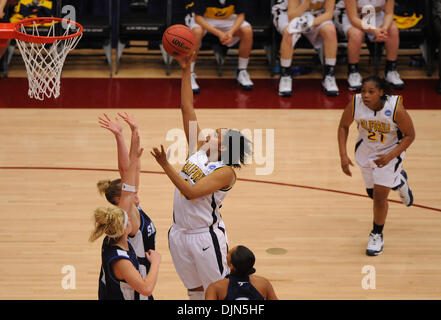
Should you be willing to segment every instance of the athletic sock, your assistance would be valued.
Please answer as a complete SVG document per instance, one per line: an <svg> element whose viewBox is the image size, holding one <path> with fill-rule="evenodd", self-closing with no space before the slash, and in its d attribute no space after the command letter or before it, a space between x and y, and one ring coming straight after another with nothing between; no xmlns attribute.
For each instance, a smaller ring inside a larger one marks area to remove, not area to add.
<svg viewBox="0 0 441 320"><path fill-rule="evenodd" d="M249 58L245 58L239 57L238 62L238 69L240 70L247 69L248 64L249 60Z"/></svg>
<svg viewBox="0 0 441 320"><path fill-rule="evenodd" d="M358 73L359 71L358 67L358 63L353 63L355 64L348 64L348 74L354 73Z"/></svg>
<svg viewBox="0 0 441 320"><path fill-rule="evenodd" d="M387 60L386 63L386 73L390 71L395 71L397 67L397 60Z"/></svg>
<svg viewBox="0 0 441 320"><path fill-rule="evenodd" d="M335 67L336 66L332 65L325 64L324 69L324 74L325 76L329 75L330 76L334 76L335 74Z"/></svg>
<svg viewBox="0 0 441 320"><path fill-rule="evenodd" d="M383 229L384 225L377 225L374 221L373 226L373 231L372 229L371 233L376 234L382 234Z"/></svg>
<svg viewBox="0 0 441 320"><path fill-rule="evenodd" d="M281 76L287 76L291 73L290 72L292 61L292 59L280 59L281 72Z"/></svg>

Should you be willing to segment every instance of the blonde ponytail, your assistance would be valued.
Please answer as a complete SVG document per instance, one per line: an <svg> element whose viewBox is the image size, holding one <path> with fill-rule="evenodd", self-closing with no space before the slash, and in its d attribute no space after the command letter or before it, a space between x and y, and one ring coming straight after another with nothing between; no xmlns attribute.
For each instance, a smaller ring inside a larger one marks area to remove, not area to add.
<svg viewBox="0 0 441 320"><path fill-rule="evenodd" d="M124 213L122 209L116 207L110 208L106 208L100 207L95 210L94 213L95 228L92 232L89 238L89 241L92 242L99 238L104 234L111 238L116 240L120 238L124 233Z"/></svg>
<svg viewBox="0 0 441 320"><path fill-rule="evenodd" d="M101 180L97 183L97 187L99 192L101 195L105 195L106 198L111 204L118 205L118 204L115 200L116 197L120 197L121 195L121 179L117 179L112 181L108 179L106 180Z"/></svg>
<svg viewBox="0 0 441 320"><path fill-rule="evenodd" d="M111 184L111 180L109 179L107 180L101 180L97 183L97 187L99 192L101 195L105 195L106 192L109 188Z"/></svg>

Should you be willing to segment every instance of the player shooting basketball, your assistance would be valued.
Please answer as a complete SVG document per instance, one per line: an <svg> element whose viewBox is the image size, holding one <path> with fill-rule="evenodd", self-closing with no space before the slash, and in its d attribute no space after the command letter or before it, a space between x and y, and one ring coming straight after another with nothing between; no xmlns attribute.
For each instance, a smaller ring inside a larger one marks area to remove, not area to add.
<svg viewBox="0 0 441 320"><path fill-rule="evenodd" d="M181 107L184 128L189 146L189 156L182 170L178 173L167 160L166 154L162 145L160 149L154 148L152 154L176 187L174 195L173 224L169 232L169 247L176 270L188 291L191 300L204 300L204 291L210 283L224 278L229 272L227 261L227 238L223 221L219 210L225 197L236 181L236 175L233 168L240 168L246 161L251 152L251 142L237 130L218 129L204 141L193 142L190 138L191 121L195 124L198 138L201 130L197 123L197 119L193 104L193 92L191 86L191 74L190 65L194 54L178 60L183 70L181 86Z"/></svg>

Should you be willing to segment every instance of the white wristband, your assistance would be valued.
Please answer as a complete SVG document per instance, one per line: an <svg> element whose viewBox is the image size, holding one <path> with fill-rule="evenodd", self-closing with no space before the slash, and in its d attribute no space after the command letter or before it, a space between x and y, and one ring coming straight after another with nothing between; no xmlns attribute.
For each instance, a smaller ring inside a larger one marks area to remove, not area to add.
<svg viewBox="0 0 441 320"><path fill-rule="evenodd" d="M135 193L136 191L136 190L135 186L128 185L124 183L122 185L122 190L124 191L131 192Z"/></svg>

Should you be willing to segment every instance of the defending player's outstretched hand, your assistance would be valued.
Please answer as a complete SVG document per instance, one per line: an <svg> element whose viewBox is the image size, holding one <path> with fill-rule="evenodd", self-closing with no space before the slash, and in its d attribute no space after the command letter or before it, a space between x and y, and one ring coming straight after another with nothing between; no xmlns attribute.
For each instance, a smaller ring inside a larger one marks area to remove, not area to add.
<svg viewBox="0 0 441 320"><path fill-rule="evenodd" d="M161 150L157 149L159 148L154 147L152 151L150 152L154 158L155 158L159 165L161 165L163 168L168 162L168 156L165 151L163 145L161 145Z"/></svg>
<svg viewBox="0 0 441 320"><path fill-rule="evenodd" d="M288 33L292 34L297 33L308 32L310 31L313 24L314 18L312 14L307 12L301 16L296 18L292 19L287 28Z"/></svg>

